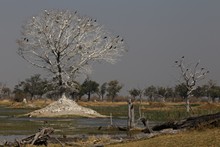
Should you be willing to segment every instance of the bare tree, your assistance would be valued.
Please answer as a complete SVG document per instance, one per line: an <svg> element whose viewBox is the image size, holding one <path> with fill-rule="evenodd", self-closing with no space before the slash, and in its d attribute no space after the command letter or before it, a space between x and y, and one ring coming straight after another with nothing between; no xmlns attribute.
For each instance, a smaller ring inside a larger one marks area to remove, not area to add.
<svg viewBox="0 0 220 147"><path fill-rule="evenodd" d="M192 93L196 88L196 84L201 80L205 78L205 77L209 72L202 67L202 68L199 68L200 61L198 61L195 65L187 66L185 64L184 59L185 59L183 55L179 60L175 61L175 63L180 70L182 79L183 79L183 83L186 87L187 90L186 95L186 106L187 112L190 112L190 102L189 100Z"/></svg>
<svg viewBox="0 0 220 147"><path fill-rule="evenodd" d="M125 49L124 39L119 36L114 36L106 30L103 26L98 24L96 20L84 16L80 16L75 10L75 12L67 10L45 10L38 15L33 17L27 21L22 28L21 34L21 38L17 42L19 46L18 53L20 56L33 65L41 68L45 69L54 76L53 78L58 86L62 87L71 86L73 82L79 75L86 74L90 73L91 69L91 63L95 61L106 61L110 63L115 63L117 58L121 56Z"/></svg>

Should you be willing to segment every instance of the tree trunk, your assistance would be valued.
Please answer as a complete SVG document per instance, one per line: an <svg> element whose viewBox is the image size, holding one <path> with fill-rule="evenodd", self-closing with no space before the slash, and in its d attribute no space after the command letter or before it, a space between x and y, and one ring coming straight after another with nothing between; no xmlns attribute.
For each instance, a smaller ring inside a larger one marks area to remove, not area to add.
<svg viewBox="0 0 220 147"><path fill-rule="evenodd" d="M191 112L190 111L190 105L189 96L187 96L186 99L186 105L187 113Z"/></svg>
<svg viewBox="0 0 220 147"><path fill-rule="evenodd" d="M127 125L128 130L129 130L134 127L134 107L131 101L131 99L129 99L128 106L128 127Z"/></svg>
<svg viewBox="0 0 220 147"><path fill-rule="evenodd" d="M91 93L89 91L88 93L88 101L90 101L91 97Z"/></svg>
<svg viewBox="0 0 220 147"><path fill-rule="evenodd" d="M112 102L114 102L114 98L116 97L112 96Z"/></svg>
<svg viewBox="0 0 220 147"><path fill-rule="evenodd" d="M204 115L196 117L190 117L184 120L178 121L167 122L161 125L157 125L152 128L153 131L159 131L161 130L170 128L175 129L185 129L196 128L213 127L220 127L220 113L216 113L214 114Z"/></svg>
<svg viewBox="0 0 220 147"><path fill-rule="evenodd" d="M139 98L140 100L141 105L142 103L142 96L140 96Z"/></svg>

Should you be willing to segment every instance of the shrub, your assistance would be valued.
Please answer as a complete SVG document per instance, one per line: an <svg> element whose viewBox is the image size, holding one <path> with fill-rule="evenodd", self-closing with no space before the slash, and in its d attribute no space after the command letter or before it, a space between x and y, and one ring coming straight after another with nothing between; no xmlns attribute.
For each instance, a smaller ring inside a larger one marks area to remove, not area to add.
<svg viewBox="0 0 220 147"><path fill-rule="evenodd" d="M14 101L17 102L22 102L23 100L26 96L27 95L21 92L17 92L16 94L15 92Z"/></svg>

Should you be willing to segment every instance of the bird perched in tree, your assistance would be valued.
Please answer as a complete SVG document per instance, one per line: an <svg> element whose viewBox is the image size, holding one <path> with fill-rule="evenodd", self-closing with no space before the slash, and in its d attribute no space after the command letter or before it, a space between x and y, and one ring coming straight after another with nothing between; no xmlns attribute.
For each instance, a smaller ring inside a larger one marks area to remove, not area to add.
<svg viewBox="0 0 220 147"><path fill-rule="evenodd" d="M44 10L47 15L49 15L49 12L46 10Z"/></svg>

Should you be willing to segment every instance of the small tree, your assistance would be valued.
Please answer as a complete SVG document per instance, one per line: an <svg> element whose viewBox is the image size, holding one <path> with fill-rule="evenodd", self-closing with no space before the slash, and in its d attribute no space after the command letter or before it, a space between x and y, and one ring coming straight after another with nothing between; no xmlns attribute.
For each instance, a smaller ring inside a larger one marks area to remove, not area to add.
<svg viewBox="0 0 220 147"><path fill-rule="evenodd" d="M153 98L156 93L157 95L157 88L156 87L152 85L152 86L147 87L144 92L144 95L149 97L149 100L152 101L153 101Z"/></svg>
<svg viewBox="0 0 220 147"><path fill-rule="evenodd" d="M198 86L192 93L195 97L200 98L198 97L206 96L206 91L205 86L200 87L202 86Z"/></svg>
<svg viewBox="0 0 220 147"><path fill-rule="evenodd" d="M133 88L134 89L129 90L129 94L134 98L135 101L137 99L135 98L139 95L140 91L137 89Z"/></svg>
<svg viewBox="0 0 220 147"><path fill-rule="evenodd" d="M6 85L7 84L2 84L0 81L0 98L3 97L9 97L11 93L10 87L9 89Z"/></svg>
<svg viewBox="0 0 220 147"><path fill-rule="evenodd" d="M187 91L186 96L186 108L188 113L190 110L190 102L189 100L193 90L195 90L196 86L197 83L201 80L205 78L205 77L209 72L202 67L202 68L199 68L199 63L201 62L197 62L194 66L186 66L184 60L184 56L181 56L183 57L176 61L175 62L175 63L180 70L181 74L181 77L183 82L186 87Z"/></svg>
<svg viewBox="0 0 220 147"><path fill-rule="evenodd" d="M142 89L136 89L138 90L138 94L140 102L141 104L142 102L142 96L144 92L144 90Z"/></svg>
<svg viewBox="0 0 220 147"><path fill-rule="evenodd" d="M167 96L166 95L166 88L162 87L157 87L157 91L158 95L159 95L163 97Z"/></svg>
<svg viewBox="0 0 220 147"><path fill-rule="evenodd" d="M212 102L215 102L215 99L220 97L220 86L213 86L209 88L208 93L212 100Z"/></svg>
<svg viewBox="0 0 220 147"><path fill-rule="evenodd" d="M110 33L94 19L88 18L90 17L81 16L76 12L65 10L45 10L38 15L33 17L27 21L22 28L21 34L21 38L17 42L19 46L18 53L21 57L33 65L40 68L44 69L53 75L54 84L58 85L62 95L64 92L66 87L74 87L74 82L79 75L88 74L91 69L91 63L97 61L106 61L110 63L115 63L117 58L121 56L124 51L125 53L124 39L119 36L114 36Z"/></svg>
<svg viewBox="0 0 220 147"><path fill-rule="evenodd" d="M101 101L102 100L103 101L107 88L107 83L106 82L102 84L100 88Z"/></svg>
<svg viewBox="0 0 220 147"><path fill-rule="evenodd" d="M9 97L11 93L11 89L7 87L3 87L2 90L3 97L4 96Z"/></svg>
<svg viewBox="0 0 220 147"><path fill-rule="evenodd" d="M40 75L39 74L35 74L37 75L31 76L30 78L24 79L26 80L21 82L17 85L15 85L14 89L14 93L20 93L27 94L32 98L37 95L40 96L41 96L47 92L52 90L53 88L49 83L47 80L41 79Z"/></svg>
<svg viewBox="0 0 220 147"><path fill-rule="evenodd" d="M119 85L119 82L116 80L112 80L114 81L110 81L108 84L107 91L108 92L107 96L111 97L112 102L113 102L115 98L122 88L122 85Z"/></svg>
<svg viewBox="0 0 220 147"><path fill-rule="evenodd" d="M171 97L169 98L173 98L175 95L173 88L167 87L166 90L165 97L167 98Z"/></svg>
<svg viewBox="0 0 220 147"><path fill-rule="evenodd" d="M186 83L182 83L178 85L176 85L175 89L175 93L179 96L185 99L187 98L187 94L188 90L186 85L184 84Z"/></svg>
<svg viewBox="0 0 220 147"><path fill-rule="evenodd" d="M96 82L89 79L86 79L81 86L82 90L82 93L87 95L88 97L88 101L90 101L91 95L91 94L99 92L98 91L99 84Z"/></svg>

